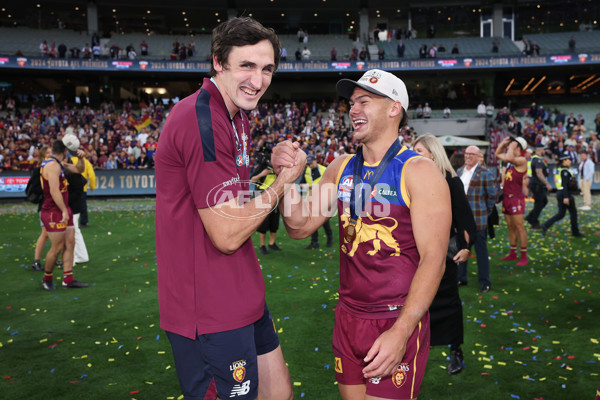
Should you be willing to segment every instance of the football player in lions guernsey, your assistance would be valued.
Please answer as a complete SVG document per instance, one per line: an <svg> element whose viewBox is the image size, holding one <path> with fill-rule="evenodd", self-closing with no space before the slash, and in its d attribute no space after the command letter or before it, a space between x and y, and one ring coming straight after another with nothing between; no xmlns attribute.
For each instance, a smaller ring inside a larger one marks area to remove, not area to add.
<svg viewBox="0 0 600 400"><path fill-rule="evenodd" d="M356 154L336 158L327 168L320 182L314 186L310 195L304 202L293 188L279 205L288 234L295 239L306 238L337 210L339 217L340 241L340 284L333 336L336 376L341 397L346 400L373 399L412 399L417 397L424 374L429 351L429 308L443 274L451 220L449 189L443 176L433 162L400 145L398 138L399 127L406 123L408 96L404 82L390 73L379 70L369 70L357 81L342 79L337 84L337 93L350 100L350 117L354 131L352 139L360 144ZM296 157L302 159L299 144L286 141L274 148L272 162L275 171L294 164Z"/></svg>

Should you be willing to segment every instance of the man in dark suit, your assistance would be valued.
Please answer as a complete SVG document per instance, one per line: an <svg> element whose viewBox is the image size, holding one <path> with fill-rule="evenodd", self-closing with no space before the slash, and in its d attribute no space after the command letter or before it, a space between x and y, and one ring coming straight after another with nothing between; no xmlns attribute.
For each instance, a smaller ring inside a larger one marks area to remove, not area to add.
<svg viewBox="0 0 600 400"><path fill-rule="evenodd" d="M478 272L478 278L480 286L479 292L485 293L489 291L491 287L489 259L487 245L487 224L488 216L491 212L495 204L496 196L496 189L492 173L486 168L479 163L484 158L481 150L476 146L468 146L465 151L465 166L458 169L457 173L463 182L468 200L477 224L477 236L474 245L477 258ZM467 262L458 264L458 284L462 286L467 284Z"/></svg>

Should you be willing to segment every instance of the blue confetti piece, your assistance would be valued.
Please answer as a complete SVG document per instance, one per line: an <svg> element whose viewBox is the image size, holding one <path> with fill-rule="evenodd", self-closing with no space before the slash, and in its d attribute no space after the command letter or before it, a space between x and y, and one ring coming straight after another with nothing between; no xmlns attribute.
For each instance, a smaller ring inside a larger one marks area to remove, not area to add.
<svg viewBox="0 0 600 400"><path fill-rule="evenodd" d="M19 333L19 331L15 331L11 333L11 336L13 336Z"/></svg>
<svg viewBox="0 0 600 400"><path fill-rule="evenodd" d="M125 345L121 345L117 348L120 349Z"/></svg>
<svg viewBox="0 0 600 400"><path fill-rule="evenodd" d="M156 337L157 342L160 338L160 334L157 334Z"/></svg>
<svg viewBox="0 0 600 400"><path fill-rule="evenodd" d="M323 367L327 370L331 369L330 368L330 365L328 364L327 364Z"/></svg>
<svg viewBox="0 0 600 400"><path fill-rule="evenodd" d="M325 304L323 304L321 305L323 309L326 309L327 307L327 305Z"/></svg>
<svg viewBox="0 0 600 400"><path fill-rule="evenodd" d="M267 275L268 278L272 278L272 276L271 275Z"/></svg>
<svg viewBox="0 0 600 400"><path fill-rule="evenodd" d="M87 377L88 375L87 374L83 374L80 378L81 379L83 379Z"/></svg>
<svg viewBox="0 0 600 400"><path fill-rule="evenodd" d="M516 399L520 399L520 396L519 396L515 394L511 394L511 397Z"/></svg>
<svg viewBox="0 0 600 400"><path fill-rule="evenodd" d="M319 351L319 349L317 346L314 351L317 352Z"/></svg>
<svg viewBox="0 0 600 400"><path fill-rule="evenodd" d="M53 373L54 373L55 369L53 367L53 370L52 368L50 372Z"/></svg>
<svg viewBox="0 0 600 400"><path fill-rule="evenodd" d="M305 395L305 394L303 391L300 396L301 396L302 399Z"/></svg>
<svg viewBox="0 0 600 400"><path fill-rule="evenodd" d="M284 320L289 320L290 318L291 317L288 316L284 317Z"/></svg>

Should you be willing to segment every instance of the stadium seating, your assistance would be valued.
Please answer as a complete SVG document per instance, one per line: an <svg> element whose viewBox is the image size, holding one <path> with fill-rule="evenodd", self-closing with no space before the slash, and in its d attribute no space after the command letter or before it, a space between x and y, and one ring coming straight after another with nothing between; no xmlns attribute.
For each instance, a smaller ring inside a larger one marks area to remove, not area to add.
<svg viewBox="0 0 600 400"><path fill-rule="evenodd" d="M429 48L433 43L439 48L442 44L447 51L436 54L438 58L455 57L451 53L454 44L458 45L460 58L465 56L474 57L483 56L487 57L495 55L501 56L512 55L517 55L521 53L518 47L508 38L498 38L500 43L498 53L492 53L492 38L467 37L458 37L454 38L421 38L405 40L403 42L406 48L404 58L409 59L419 58L419 48L424 44ZM397 59L397 48L398 40L388 41L378 43L383 46L386 55L386 59Z"/></svg>
<svg viewBox="0 0 600 400"><path fill-rule="evenodd" d="M544 33L545 34L527 34L523 35L523 38L537 43L540 47L540 55L567 53L568 51L568 43L572 35L576 41L576 51L577 53L589 51L598 51L600 40L600 31L580 31L578 32Z"/></svg>

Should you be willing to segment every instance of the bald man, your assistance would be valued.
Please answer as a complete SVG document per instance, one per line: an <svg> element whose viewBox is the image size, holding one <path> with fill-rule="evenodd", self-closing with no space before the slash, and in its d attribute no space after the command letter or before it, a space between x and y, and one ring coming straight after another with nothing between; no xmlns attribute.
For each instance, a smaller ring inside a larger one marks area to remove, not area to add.
<svg viewBox="0 0 600 400"><path fill-rule="evenodd" d="M488 217L494 207L496 198L496 189L492 173L480 163L483 158L483 152L476 146L468 146L465 151L465 164L457 172L463 182L466 194L477 224L477 235L474 246L477 258L479 287L480 293L486 293L491 289L490 272L487 244L487 223ZM458 285L463 286L467 284L467 262L458 264Z"/></svg>

